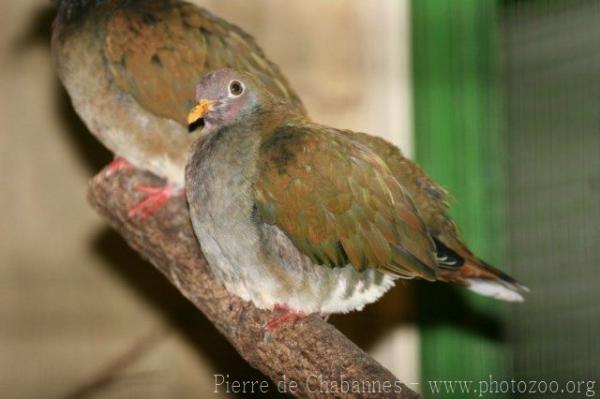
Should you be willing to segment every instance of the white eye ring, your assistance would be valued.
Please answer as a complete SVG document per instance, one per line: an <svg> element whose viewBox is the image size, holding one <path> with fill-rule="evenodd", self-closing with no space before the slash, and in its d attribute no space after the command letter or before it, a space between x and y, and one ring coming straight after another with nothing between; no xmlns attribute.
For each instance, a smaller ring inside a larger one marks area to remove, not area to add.
<svg viewBox="0 0 600 399"><path fill-rule="evenodd" d="M242 95L244 93L245 89L244 85L239 80L234 80L229 83L229 92L231 96L238 97Z"/></svg>

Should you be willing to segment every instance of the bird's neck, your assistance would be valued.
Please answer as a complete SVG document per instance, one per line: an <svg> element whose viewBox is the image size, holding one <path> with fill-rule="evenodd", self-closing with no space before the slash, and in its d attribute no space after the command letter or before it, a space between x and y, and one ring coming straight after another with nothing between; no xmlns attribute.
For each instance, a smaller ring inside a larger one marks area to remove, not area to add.
<svg viewBox="0 0 600 399"><path fill-rule="evenodd" d="M193 146L186 170L186 188L190 185L198 185L197 189L192 188L189 193L198 197L189 202L199 204L198 212L211 214L213 218L239 218L240 223L251 219L255 201L254 194L254 185L258 176L258 166L260 146L264 141L282 122L286 116L285 111L273 106L270 111L256 112L239 123L225 127L209 127L205 139L201 139Z"/></svg>
<svg viewBox="0 0 600 399"><path fill-rule="evenodd" d="M227 209L233 207L236 211L236 215L229 214L228 217L239 216L243 218L249 217L254 200L251 196L252 188L257 176L257 165L260 142L260 137L244 128L235 126L220 129L212 132L209 136L194 145L186 172L186 184L198 185L199 190L192 190L193 195L198 195L202 197L191 203L198 203L204 208L200 211L210 213L216 217L229 213Z"/></svg>

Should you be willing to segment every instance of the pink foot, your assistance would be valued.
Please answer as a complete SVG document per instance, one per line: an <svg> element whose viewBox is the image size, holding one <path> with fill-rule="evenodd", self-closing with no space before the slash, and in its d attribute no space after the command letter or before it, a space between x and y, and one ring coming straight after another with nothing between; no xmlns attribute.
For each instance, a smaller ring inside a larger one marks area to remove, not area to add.
<svg viewBox="0 0 600 399"><path fill-rule="evenodd" d="M147 194L148 195L128 210L128 215L131 219L136 218L145 219L153 215L160 210L163 206L167 204L171 197L177 196L182 194L183 190L174 188L168 184L162 187L142 186L136 187L136 191Z"/></svg>
<svg viewBox="0 0 600 399"><path fill-rule="evenodd" d="M115 175L118 171L131 169L132 165L125 159L120 157L116 157L110 164L106 166L105 171L106 176L109 177Z"/></svg>
<svg viewBox="0 0 600 399"><path fill-rule="evenodd" d="M292 310L286 306L281 304L276 304L273 311L276 312L283 312L283 314L273 319L266 323L265 328L268 332L273 332L284 324L289 323L294 323L301 320L307 316L302 312L296 312Z"/></svg>

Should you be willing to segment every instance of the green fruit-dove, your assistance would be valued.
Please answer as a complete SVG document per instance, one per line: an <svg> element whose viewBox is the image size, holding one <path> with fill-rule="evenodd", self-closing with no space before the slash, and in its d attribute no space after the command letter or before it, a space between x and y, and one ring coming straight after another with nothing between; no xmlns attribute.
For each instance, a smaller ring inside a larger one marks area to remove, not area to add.
<svg viewBox="0 0 600 399"><path fill-rule="evenodd" d="M148 198L132 209L131 214L143 216L150 214L183 186L185 161L191 144L198 134L189 134L186 118L190 108L194 103L194 87L205 73L216 68L231 67L250 72L261 80L273 93L287 99L298 112L305 112L302 103L278 69L264 54L251 37L237 27L192 4L177 0L58 0L58 14L53 27L52 52L58 74L69 94L75 109L91 131L117 158L108 170L112 171L130 164L137 168L148 170L168 181L164 188L140 187L139 190L149 194Z"/></svg>
<svg viewBox="0 0 600 399"><path fill-rule="evenodd" d="M459 237L455 225L446 213L445 192L423 173L417 165L402 157L400 151L386 142L363 134L339 130L311 122L280 97L274 96L260 80L249 74L228 69L223 69L205 75L197 87L197 104L189 114L189 123L204 122L203 138L194 145L186 169L186 189L194 230L214 274L231 292L261 308L269 309L286 308L297 314L317 313L328 314L357 310L379 298L400 278L450 282L465 286L478 293L508 301L522 301L521 293L528 290L511 278L487 265L472 254Z"/></svg>

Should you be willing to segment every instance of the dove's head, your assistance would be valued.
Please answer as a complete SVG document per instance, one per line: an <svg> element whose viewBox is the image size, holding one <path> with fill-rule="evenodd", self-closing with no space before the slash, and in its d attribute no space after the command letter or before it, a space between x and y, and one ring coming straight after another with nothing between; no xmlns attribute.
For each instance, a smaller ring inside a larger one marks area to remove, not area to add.
<svg viewBox="0 0 600 399"><path fill-rule="evenodd" d="M220 69L205 75L196 87L196 104L187 117L189 125L194 125L202 120L207 128L228 126L242 122L246 123L250 122L249 118L263 117L268 111L273 103L271 95L260 81L249 74L229 69Z"/></svg>

